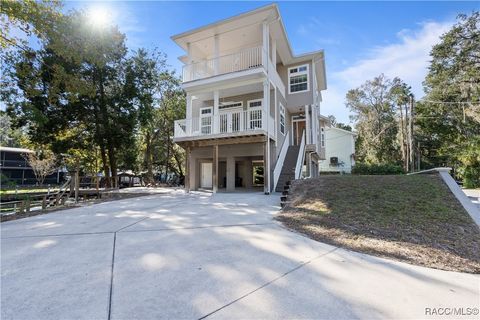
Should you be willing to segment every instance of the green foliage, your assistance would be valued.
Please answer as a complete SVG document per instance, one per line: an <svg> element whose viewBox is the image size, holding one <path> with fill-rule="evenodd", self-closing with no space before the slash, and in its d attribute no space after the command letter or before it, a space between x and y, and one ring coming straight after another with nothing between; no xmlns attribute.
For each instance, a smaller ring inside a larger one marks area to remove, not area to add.
<svg viewBox="0 0 480 320"><path fill-rule="evenodd" d="M357 158L361 161L372 163L398 163L405 159L405 155L402 151L405 144L405 135L401 134L399 140L399 134L404 132L405 123L403 121L403 108L408 100L410 89L401 79L397 78L391 80L387 78L383 74L371 80L367 81L360 87L349 91L346 96L346 104L352 113L351 119L356 122L355 127L359 135L356 141Z"/></svg>
<svg viewBox="0 0 480 320"><path fill-rule="evenodd" d="M476 11L469 16L460 15L457 24L449 31L442 36L440 43L434 46L431 52L431 64L424 85L426 93L425 101L417 105L417 117L418 139L421 143L422 157L425 167L448 166L453 167L455 175L470 187L480 187L480 54L480 13Z"/></svg>
<svg viewBox="0 0 480 320"><path fill-rule="evenodd" d="M360 163L356 163L352 169L352 174L363 175L394 175L403 174L404 172L403 168L399 165L387 164L374 164Z"/></svg>
<svg viewBox="0 0 480 320"><path fill-rule="evenodd" d="M49 34L53 32L57 21L61 16L60 10L61 8L61 2L56 0L35 1L33 0L5 0L1 2L0 11L0 31L1 29L0 44L0 48L6 48L14 46L24 46L28 43L22 38L14 35L13 28L16 32L21 31L25 36L30 36L34 35L42 40Z"/></svg>
<svg viewBox="0 0 480 320"><path fill-rule="evenodd" d="M336 116L330 115L329 114L328 118L330 122L330 124L334 127L342 129L348 131L352 131L352 127L351 126L337 121L335 117Z"/></svg>
<svg viewBox="0 0 480 320"><path fill-rule="evenodd" d="M118 170L132 170L139 173L146 170L152 180L155 171L172 171L182 175L183 152L173 142L173 121L184 116L185 108L185 96L177 76L166 68L165 55L159 52L141 49L129 56L125 43L125 37L116 26L92 26L83 11L73 11L54 20L55 27L42 35L42 46L39 50L21 49L6 54L0 93L12 120L2 127L22 128L33 146L41 146L61 156L63 164L70 168L80 168L84 173L95 174L102 170L108 179L110 172L115 177ZM2 136L7 135L7 129L2 130Z"/></svg>

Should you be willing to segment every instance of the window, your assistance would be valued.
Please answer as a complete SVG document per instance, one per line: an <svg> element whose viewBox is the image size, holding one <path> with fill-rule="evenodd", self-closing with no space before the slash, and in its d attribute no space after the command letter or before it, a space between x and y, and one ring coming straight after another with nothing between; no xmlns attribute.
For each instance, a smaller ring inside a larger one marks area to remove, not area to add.
<svg viewBox="0 0 480 320"><path fill-rule="evenodd" d="M259 100L254 100L248 101L248 107L249 127L251 130L260 129L262 128L262 99L257 99Z"/></svg>
<svg viewBox="0 0 480 320"><path fill-rule="evenodd" d="M320 138L321 142L321 147L324 148L325 146L325 134L323 126L321 129L321 134Z"/></svg>
<svg viewBox="0 0 480 320"><path fill-rule="evenodd" d="M201 134L211 134L212 130L212 112L213 108L211 107L207 107L205 108L201 108L200 111L200 130Z"/></svg>
<svg viewBox="0 0 480 320"><path fill-rule="evenodd" d="M285 109L281 103L280 105L280 131L284 136L285 134Z"/></svg>
<svg viewBox="0 0 480 320"><path fill-rule="evenodd" d="M289 94L294 93L309 91L308 74L308 65L304 65L300 66L291 68L288 69L289 83Z"/></svg>

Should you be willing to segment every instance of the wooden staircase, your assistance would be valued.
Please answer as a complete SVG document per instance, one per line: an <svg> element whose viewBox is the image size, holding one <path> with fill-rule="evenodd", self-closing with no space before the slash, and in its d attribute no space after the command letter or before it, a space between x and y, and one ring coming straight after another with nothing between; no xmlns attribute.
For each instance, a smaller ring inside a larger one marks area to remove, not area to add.
<svg viewBox="0 0 480 320"><path fill-rule="evenodd" d="M293 146L289 146L287 152L279 178L275 191L278 192L282 192L286 189L284 187L288 184L286 183L295 180L295 169L299 151L300 147L296 145Z"/></svg>
<svg viewBox="0 0 480 320"><path fill-rule="evenodd" d="M281 202L280 204L282 208L286 206L288 203L288 197L291 185L291 181L287 181L284 186L284 190L282 191Z"/></svg>

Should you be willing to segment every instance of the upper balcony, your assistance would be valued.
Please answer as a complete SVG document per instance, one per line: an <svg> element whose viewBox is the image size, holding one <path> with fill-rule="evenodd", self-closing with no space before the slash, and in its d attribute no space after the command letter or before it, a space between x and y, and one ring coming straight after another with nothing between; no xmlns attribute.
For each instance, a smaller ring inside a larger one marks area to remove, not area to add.
<svg viewBox="0 0 480 320"><path fill-rule="evenodd" d="M208 59L184 65L183 68L183 82L198 80L239 71L255 69L264 66L263 59L263 47L261 46L243 49L238 52L221 56L217 58Z"/></svg>
<svg viewBox="0 0 480 320"><path fill-rule="evenodd" d="M276 69L276 65L268 54L263 46L255 46L253 47L239 49L237 52L218 56L220 57L214 58L206 59L184 65L182 72L184 83L199 80L206 79L218 76L244 71L252 71L253 74L261 74L262 77L268 77L272 82L276 86L283 96L285 96L285 86L281 78Z"/></svg>

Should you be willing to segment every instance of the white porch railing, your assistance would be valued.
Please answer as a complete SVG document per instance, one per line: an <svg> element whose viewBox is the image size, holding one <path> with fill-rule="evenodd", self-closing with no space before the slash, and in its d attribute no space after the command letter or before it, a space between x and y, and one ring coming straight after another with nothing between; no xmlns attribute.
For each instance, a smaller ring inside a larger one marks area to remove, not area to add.
<svg viewBox="0 0 480 320"><path fill-rule="evenodd" d="M300 179L302 172L303 165L304 161L305 151L305 131L303 131L302 134L302 138L300 146L298 155L297 160L295 171L295 179Z"/></svg>
<svg viewBox="0 0 480 320"><path fill-rule="evenodd" d="M200 61L189 64L183 66L183 82L191 81L228 73L256 68L263 65L262 62L262 54L263 48L260 46L256 47L245 49L235 53L222 56L215 58Z"/></svg>
<svg viewBox="0 0 480 320"><path fill-rule="evenodd" d="M273 190L275 190L282 170L284 162L290 143L289 133L288 131L286 135L279 154L275 167L273 174L274 183Z"/></svg>
<svg viewBox="0 0 480 320"><path fill-rule="evenodd" d="M260 109L230 111L223 110L218 113L220 114L199 117L195 117L191 119L186 119L176 120L174 123L174 138L180 138L194 136L201 136L215 134L224 134L241 132L245 131L264 130L263 126L265 119L265 111ZM268 133L274 137L274 120L270 115Z"/></svg>

